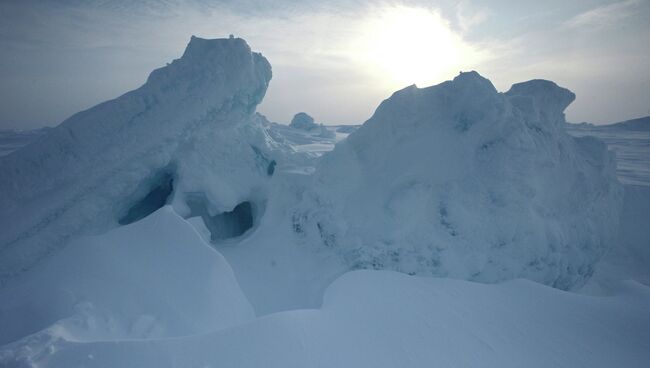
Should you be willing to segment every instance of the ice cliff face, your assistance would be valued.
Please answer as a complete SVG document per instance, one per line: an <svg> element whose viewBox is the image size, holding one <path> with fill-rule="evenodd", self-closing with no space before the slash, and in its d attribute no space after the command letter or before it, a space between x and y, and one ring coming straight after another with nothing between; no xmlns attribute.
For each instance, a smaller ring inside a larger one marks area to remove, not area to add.
<svg viewBox="0 0 650 368"><path fill-rule="evenodd" d="M0 235L0 281L30 266L63 245L66 239L76 234L99 232L118 225L137 221L165 204L172 204L177 212L185 216L201 216L219 239L237 236L255 223L256 213L263 210L263 196L266 180L272 175L275 162L268 156L270 139L261 125L251 118L257 104L262 100L271 77L271 66L261 54L253 53L244 40L235 38L208 40L192 37L182 57L151 73L146 83L138 89L74 115L37 142L0 159L0 222L4 225Z"/></svg>
<svg viewBox="0 0 650 368"><path fill-rule="evenodd" d="M616 179L614 162L603 143L594 139L574 139L564 132L564 109L574 100L574 94L549 81L537 80L516 84L506 93L497 92L490 81L470 71L439 85L421 89L411 86L397 92L379 106L374 114L364 125L322 158L314 178L313 191L294 215L294 226L324 246L337 250L352 268L390 269L413 274L446 276L488 282L523 277L566 289L583 283L593 271L593 266L611 244L616 230L623 191Z"/></svg>

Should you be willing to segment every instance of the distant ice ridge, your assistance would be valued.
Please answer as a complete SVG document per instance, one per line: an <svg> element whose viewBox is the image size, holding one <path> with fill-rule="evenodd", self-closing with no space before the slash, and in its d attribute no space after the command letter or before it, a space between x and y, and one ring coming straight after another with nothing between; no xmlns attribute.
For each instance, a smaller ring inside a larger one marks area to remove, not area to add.
<svg viewBox="0 0 650 368"><path fill-rule="evenodd" d="M564 109L574 100L574 94L550 81L537 80L516 84L506 93L498 93L489 80L474 72L468 72L442 84L422 89L411 86L397 92L379 106L373 116L359 129L321 158L313 180L313 190L294 215L294 227L311 241L339 252L351 268L391 269L411 274L443 276L486 282L493 282L522 277L564 289L582 285L592 274L594 265L615 241L623 190L616 178L613 157L602 142L593 138L572 138L565 131Z"/></svg>
<svg viewBox="0 0 650 368"><path fill-rule="evenodd" d="M268 154L272 142L261 122L252 117L256 106L262 100L271 77L271 66L261 54L253 53L244 40L236 38L209 40L192 37L182 57L151 73L146 83L138 89L74 115L37 142L0 159L0 266L0 282L33 264L61 247L70 236L99 232L141 219L168 202L183 217L200 216L215 233L215 238L235 237L254 225L257 215L264 209L264 195L267 179L273 174L275 162Z"/></svg>
<svg viewBox="0 0 650 368"><path fill-rule="evenodd" d="M313 117L304 112L300 112L295 115L292 119L291 124L290 122L290 127L297 129L304 130L310 130L316 128L318 125L314 121Z"/></svg>

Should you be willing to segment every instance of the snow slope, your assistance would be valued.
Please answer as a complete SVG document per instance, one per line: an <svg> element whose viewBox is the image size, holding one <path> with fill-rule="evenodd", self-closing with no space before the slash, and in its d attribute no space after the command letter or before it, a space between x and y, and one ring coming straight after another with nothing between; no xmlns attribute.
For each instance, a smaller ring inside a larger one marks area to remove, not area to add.
<svg viewBox="0 0 650 368"><path fill-rule="evenodd" d="M36 335L47 334L68 339L85 341L130 338L170 337L212 331L249 321L254 317L253 310L240 289L229 266L224 258L203 242L193 229L167 205L140 222L118 228L100 236L82 237L72 242L65 249L41 264L11 285L0 290L0 298L4 301L0 307L0 344L5 344L40 330L46 330Z"/></svg>
<svg viewBox="0 0 650 368"><path fill-rule="evenodd" d="M297 226L311 232L310 242L338 250L351 268L390 269L412 274L442 276L487 282L493 282L522 277L564 289L582 285L593 272L593 267L615 240L623 192L616 178L614 161L603 143L590 137L574 139L565 132L564 110L574 99L573 93L548 81L537 80L516 84L507 93L498 93L489 81L475 72L468 72L439 85L421 89L411 86L395 93L378 107L374 115L364 125L322 158L315 174L312 195L304 201L302 210L296 214Z"/></svg>
<svg viewBox="0 0 650 368"><path fill-rule="evenodd" d="M385 271L359 271L343 275L328 288L322 308L315 310L296 310L271 315L240 326L211 333L171 339L112 341L86 343L60 339L48 351L34 358L34 365L53 367L361 367L421 367L444 366L467 367L610 367L614 366L645 367L650 357L650 315L646 312L650 301L650 288L630 281L613 297L591 297L568 293L519 279L495 286L448 279L421 278Z"/></svg>
<svg viewBox="0 0 650 368"><path fill-rule="evenodd" d="M0 156L4 156L20 148L45 135L51 128L40 128L42 129L26 130L0 130Z"/></svg>

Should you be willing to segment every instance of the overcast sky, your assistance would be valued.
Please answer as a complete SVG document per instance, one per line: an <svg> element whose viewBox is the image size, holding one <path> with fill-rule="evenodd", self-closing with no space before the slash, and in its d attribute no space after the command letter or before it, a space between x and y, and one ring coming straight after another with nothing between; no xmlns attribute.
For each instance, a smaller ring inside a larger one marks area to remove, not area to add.
<svg viewBox="0 0 650 368"><path fill-rule="evenodd" d="M246 39L253 49L267 56L273 67L273 77L267 96L258 110L274 121L287 122L298 110L310 113L317 121L330 124L361 123L369 118L378 104L396 90L414 83L421 87L452 79L459 71L476 70L505 92L513 83L536 78L549 79L577 93L577 100L567 110L568 121L604 123L650 115L650 0L600 1L596 0L574 1L358 1L265 1L149 0L137 2L122 0L84 1L80 0L4 1L0 3L0 128L30 128L56 125L72 114L135 88L144 82L150 71L180 56L191 35L209 38L226 37L230 34Z"/></svg>

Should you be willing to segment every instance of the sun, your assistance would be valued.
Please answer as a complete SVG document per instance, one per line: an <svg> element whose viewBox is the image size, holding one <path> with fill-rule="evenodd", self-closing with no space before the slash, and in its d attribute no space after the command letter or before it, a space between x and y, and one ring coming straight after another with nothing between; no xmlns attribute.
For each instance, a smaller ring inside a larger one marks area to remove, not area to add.
<svg viewBox="0 0 650 368"><path fill-rule="evenodd" d="M381 75L386 84L393 86L403 86L412 84L427 85L446 79L458 73L460 69L472 63L477 57L476 53L462 40L461 36L454 32L449 23L435 10L402 6L382 7L371 13L366 20L361 22L359 35L355 43L355 52L357 59Z"/></svg>

